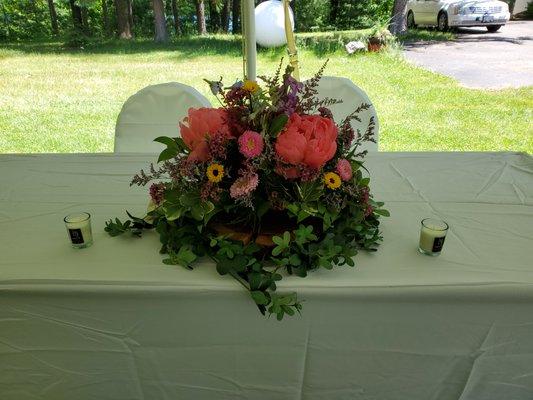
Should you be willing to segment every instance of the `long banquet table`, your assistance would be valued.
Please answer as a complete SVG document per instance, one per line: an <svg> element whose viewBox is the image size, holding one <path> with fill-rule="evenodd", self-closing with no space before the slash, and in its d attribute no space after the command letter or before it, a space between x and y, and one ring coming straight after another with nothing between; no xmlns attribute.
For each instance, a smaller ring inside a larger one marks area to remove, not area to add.
<svg viewBox="0 0 533 400"><path fill-rule="evenodd" d="M238 399L461 400L533 400L533 158L521 153L373 153L366 158L376 199L385 201L392 217L383 220L384 242L376 254L359 253L356 266L317 271L307 278L287 277L279 290L296 290L305 301L303 315L279 321L262 317L240 286L230 278L218 276L210 262L201 262L194 271L161 264L157 234L148 232L142 239L127 237L110 238L103 232L104 220L129 212L143 214L147 199L146 188L129 187L130 177L154 158L147 154L95 155L0 155L0 400ZM441 256L434 258L417 253L420 219L434 215L447 221L451 227ZM70 249L62 217L77 210L92 213L94 245L86 250Z"/></svg>

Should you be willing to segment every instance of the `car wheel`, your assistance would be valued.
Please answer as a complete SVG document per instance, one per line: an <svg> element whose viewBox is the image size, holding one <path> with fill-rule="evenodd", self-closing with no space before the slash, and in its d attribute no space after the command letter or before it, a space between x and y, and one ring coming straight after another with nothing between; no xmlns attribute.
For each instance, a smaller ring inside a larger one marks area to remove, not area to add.
<svg viewBox="0 0 533 400"><path fill-rule="evenodd" d="M407 26L409 29L416 28L416 25L414 17L414 13L411 11L409 11L407 17Z"/></svg>
<svg viewBox="0 0 533 400"><path fill-rule="evenodd" d="M503 25L491 25L493 26L488 26L486 27L488 32L493 33L497 32L501 27Z"/></svg>
<svg viewBox="0 0 533 400"><path fill-rule="evenodd" d="M443 11L441 11L438 16L438 29L443 32L449 30L448 21L447 13Z"/></svg>

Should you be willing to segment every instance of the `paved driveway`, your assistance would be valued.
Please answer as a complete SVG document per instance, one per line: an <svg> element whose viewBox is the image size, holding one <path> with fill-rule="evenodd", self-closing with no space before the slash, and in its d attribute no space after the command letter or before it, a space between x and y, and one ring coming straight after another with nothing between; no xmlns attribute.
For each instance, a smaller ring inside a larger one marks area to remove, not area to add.
<svg viewBox="0 0 533 400"><path fill-rule="evenodd" d="M404 53L406 58L414 63L439 73L453 77L459 81L463 86L474 88L489 88L493 89L533 85L533 21L512 21L495 33L488 33L485 28L466 28L459 30L456 40L448 42L420 43L406 44Z"/></svg>

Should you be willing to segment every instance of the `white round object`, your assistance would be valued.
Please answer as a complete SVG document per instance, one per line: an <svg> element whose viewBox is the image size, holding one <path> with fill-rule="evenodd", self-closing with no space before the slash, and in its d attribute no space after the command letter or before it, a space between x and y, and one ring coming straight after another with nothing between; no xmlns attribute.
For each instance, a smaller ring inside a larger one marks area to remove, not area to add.
<svg viewBox="0 0 533 400"><path fill-rule="evenodd" d="M255 8L256 31L256 40L258 44L264 47L277 47L286 44L285 23L285 19L283 3L277 0L269 0L261 3ZM294 16L292 11L289 7L292 28L294 31Z"/></svg>

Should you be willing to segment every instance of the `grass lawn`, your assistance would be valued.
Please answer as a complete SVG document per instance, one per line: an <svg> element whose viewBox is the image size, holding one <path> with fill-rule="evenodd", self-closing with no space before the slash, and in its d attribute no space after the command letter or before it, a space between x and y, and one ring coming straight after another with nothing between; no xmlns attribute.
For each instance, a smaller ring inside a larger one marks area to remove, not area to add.
<svg viewBox="0 0 533 400"><path fill-rule="evenodd" d="M90 46L83 50L66 50L56 43L0 44L0 153L23 152L105 152L113 150L114 123L124 101L138 90L150 84L173 81L190 84L209 96L202 78L216 79L223 75L227 83L241 76L240 41L227 36L185 39L162 46L146 41L121 44L113 43ZM330 62L327 74L349 77L369 94L377 109L381 125L379 150L390 151L455 150L508 150L533 152L533 87L509 90L487 91L462 88L453 80L413 66L402 60L398 53L372 54L348 56L338 49L343 39L338 35L322 35L322 40L303 35L300 40L304 48L300 51L303 77L310 77L329 56ZM271 74L284 53L283 49L261 51L259 55L259 74Z"/></svg>

